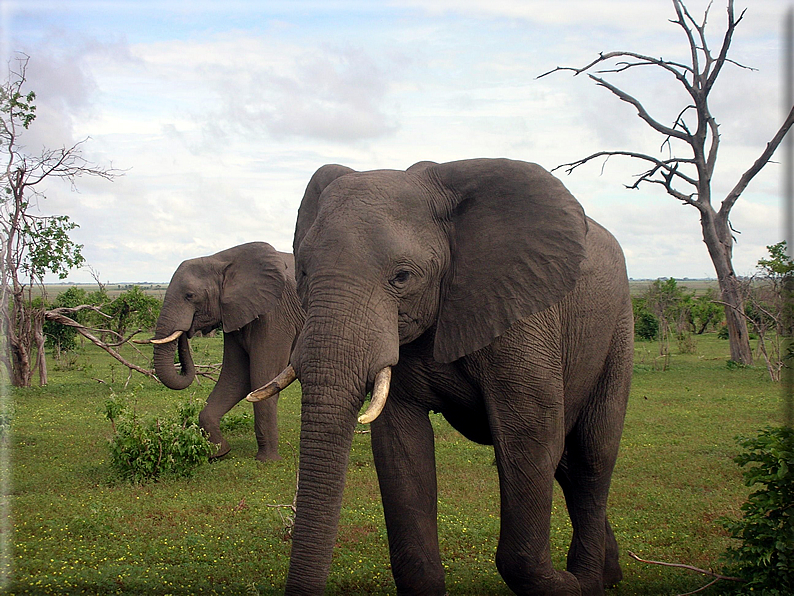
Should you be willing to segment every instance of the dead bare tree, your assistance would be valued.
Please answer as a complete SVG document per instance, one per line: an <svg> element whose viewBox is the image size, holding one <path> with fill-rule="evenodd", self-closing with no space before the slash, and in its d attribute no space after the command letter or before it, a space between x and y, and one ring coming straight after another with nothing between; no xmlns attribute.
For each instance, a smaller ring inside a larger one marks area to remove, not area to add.
<svg viewBox="0 0 794 596"><path fill-rule="evenodd" d="M746 11L735 17L733 0L727 2L727 27L718 52L715 56L706 38L707 8L701 23L694 19L682 0L672 0L676 16L671 22L679 26L685 35L689 51L689 60L680 62L627 51L614 51L601 54L582 68L558 67L540 76L545 76L558 71L573 71L575 76L585 72L590 79L636 109L639 118L664 138L660 148L661 157L626 150L598 152L573 162L560 165L567 173L595 159L617 156L626 157L646 163L648 167L627 188L636 189L642 184L660 185L670 196L698 210L704 240L717 275L729 333L731 359L742 364L752 364L752 357L739 282L732 265L733 236L729 218L733 206L752 180L770 160L794 121L794 105L790 110L783 123L752 165L744 172L716 209L712 202L712 183L720 141L718 126L709 106L709 96L719 75L726 63L741 68L748 68L727 57L734 32ZM598 75L609 73L621 73L644 67L657 68L669 73L685 90L691 101L680 110L670 126L652 117L641 101ZM687 153L683 157L675 153L674 147Z"/></svg>
<svg viewBox="0 0 794 596"><path fill-rule="evenodd" d="M0 341L0 361L4 364L11 382L14 386L30 386L35 368L39 370L40 384L46 384L47 380L43 330L44 308L34 304L33 286L43 287L43 278L48 271L64 279L70 269L81 265L84 261L81 252L82 246L73 242L68 233L78 226L65 215L42 215L35 209L44 198L40 188L44 180L61 179L74 186L77 178L84 176L97 176L110 181L122 173L117 169L95 165L84 158L81 151L84 141L58 149L44 149L37 155L26 154L19 138L35 119L35 92L23 93L29 56L19 53L17 58L9 64L8 77L0 86L0 151L5 157L5 166L0 172L0 184L4 191L0 197L0 227L2 234L0 253Z"/></svg>

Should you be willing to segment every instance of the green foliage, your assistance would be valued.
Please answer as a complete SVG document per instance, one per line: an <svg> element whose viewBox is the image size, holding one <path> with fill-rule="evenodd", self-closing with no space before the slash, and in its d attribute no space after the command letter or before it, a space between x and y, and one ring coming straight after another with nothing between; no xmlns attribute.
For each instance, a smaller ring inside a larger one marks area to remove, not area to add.
<svg viewBox="0 0 794 596"><path fill-rule="evenodd" d="M83 288L71 287L57 295L55 299L45 307L50 309L63 308L74 308L84 304L100 308L109 302L108 294L104 288L90 293ZM59 352L74 350L77 346L76 340L78 333L75 328L48 320L44 322L43 328L46 338L46 346ZM95 311L90 309L86 309L69 314L70 318L81 324L91 327L98 328L107 325L107 320Z"/></svg>
<svg viewBox="0 0 794 596"><path fill-rule="evenodd" d="M220 421L220 429L224 434L231 433L241 430L253 430L254 426L254 419L252 413L249 411L242 411L244 412L226 414Z"/></svg>
<svg viewBox="0 0 794 596"><path fill-rule="evenodd" d="M104 411L106 417L113 424L114 434L110 441L111 467L123 479L139 484L165 477L190 477L201 464L205 463L216 448L198 426L198 414L201 408L197 401L189 400L179 404L174 415L165 418L157 416L138 416L134 409L130 410L126 402L114 396L105 402Z"/></svg>
<svg viewBox="0 0 794 596"><path fill-rule="evenodd" d="M29 92L25 95L21 94L20 87L13 85L3 85L0 89L0 113L8 114L11 120L18 121L22 124L23 128L28 129L29 126L36 117L36 107L33 102L36 96L34 91Z"/></svg>
<svg viewBox="0 0 794 596"><path fill-rule="evenodd" d="M22 269L33 279L41 280L47 272L57 274L60 279L65 279L71 269L82 266L85 260L81 253L83 245L73 242L67 233L79 227L77 223L72 222L68 216L63 215L34 219L27 219L21 232L29 239L27 257L22 264Z"/></svg>
<svg viewBox="0 0 794 596"><path fill-rule="evenodd" d="M162 303L157 297L147 296L139 286L134 286L129 290L122 293L110 303L106 312L112 316L111 325L116 332L122 336L131 328L151 329L155 326L160 313Z"/></svg>
<svg viewBox="0 0 794 596"><path fill-rule="evenodd" d="M724 319L724 307L717 303L717 293L713 288L709 288L705 294L696 297L692 296L689 303L690 318L694 333L702 334L710 327L713 329L718 328Z"/></svg>
<svg viewBox="0 0 794 596"><path fill-rule="evenodd" d="M760 259L757 266L769 277L782 277L794 273L794 261L787 253L787 244L785 240L780 242L766 247L770 255L770 259Z"/></svg>
<svg viewBox="0 0 794 596"><path fill-rule="evenodd" d="M651 341L657 338L659 330L659 322L656 316L649 310L646 298L640 297L633 297L632 302L634 318L634 327L636 337L642 340Z"/></svg>
<svg viewBox="0 0 794 596"><path fill-rule="evenodd" d="M639 314L635 322L635 334L641 339L649 341L656 339L659 331L659 326L658 319L649 311L645 310Z"/></svg>
<svg viewBox="0 0 794 596"><path fill-rule="evenodd" d="M46 337L46 347L61 351L70 351L76 348L76 338L78 334L75 328L51 321L45 321L43 325L43 330ZM87 294L86 290L74 287L70 288L59 294L49 306L51 308L73 308L86 303L87 298ZM80 313L76 313L72 318L78 321Z"/></svg>
<svg viewBox="0 0 794 596"><path fill-rule="evenodd" d="M725 557L734 567L734 572L746 580L738 593L778 596L794 593L794 429L787 427L768 427L760 432L756 438L741 438L737 441L746 451L735 457L734 461L741 467L754 464L743 471L745 485L749 487L761 486L751 494L741 508L743 515L739 520L723 519L722 523L732 538L740 541L741 545L728 547Z"/></svg>

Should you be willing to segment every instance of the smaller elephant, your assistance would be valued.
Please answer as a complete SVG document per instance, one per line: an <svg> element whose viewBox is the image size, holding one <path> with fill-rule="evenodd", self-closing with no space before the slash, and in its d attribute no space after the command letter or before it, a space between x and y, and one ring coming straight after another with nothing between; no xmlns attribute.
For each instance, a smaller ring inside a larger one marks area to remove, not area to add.
<svg viewBox="0 0 794 596"><path fill-rule="evenodd" d="M209 435L209 440L219 446L214 458L226 455L231 448L220 432L220 419L250 391L274 377L288 362L293 343L303 324L304 316L296 293L293 255L277 251L265 242L253 242L234 247L209 256L186 260L176 270L167 289L154 337L154 365L157 376L169 388L179 390L189 387L195 377L195 368L190 351L188 339L198 332L207 333L222 326L224 341L222 371L199 417L200 425ZM277 403L262 402L254 405L255 431L258 447L256 459L261 461L278 459ZM179 368L173 363L178 349Z"/></svg>

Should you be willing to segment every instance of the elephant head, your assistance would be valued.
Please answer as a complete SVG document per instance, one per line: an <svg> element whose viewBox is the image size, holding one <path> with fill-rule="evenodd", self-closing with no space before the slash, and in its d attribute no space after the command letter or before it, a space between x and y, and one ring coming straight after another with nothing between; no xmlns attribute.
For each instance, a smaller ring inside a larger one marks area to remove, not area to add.
<svg viewBox="0 0 794 596"><path fill-rule="evenodd" d="M518 320L557 303L575 286L585 251L586 221L582 208L559 181L537 165L518 161L477 159L443 164L422 162L405 171L356 172L341 166L323 166L309 183L298 214L294 244L297 286L307 317L290 359L303 390L299 488L287 593L323 593L337 530L350 447L358 413L380 373L395 365L409 344L427 346L435 362L450 363L486 346Z"/></svg>
<svg viewBox="0 0 794 596"><path fill-rule="evenodd" d="M154 366L158 377L167 387L178 390L188 387L196 376L188 341L196 332L206 333L221 326L225 332L235 331L274 308L283 292L288 273L284 260L268 243L254 242L234 247L209 256L187 260L180 264L169 283L155 331ZM174 367L174 357L178 347L180 370Z"/></svg>

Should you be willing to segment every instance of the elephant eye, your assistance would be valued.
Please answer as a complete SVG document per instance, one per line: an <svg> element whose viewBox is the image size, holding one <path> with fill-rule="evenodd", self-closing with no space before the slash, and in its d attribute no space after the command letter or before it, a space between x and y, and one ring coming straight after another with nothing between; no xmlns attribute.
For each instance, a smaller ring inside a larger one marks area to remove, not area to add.
<svg viewBox="0 0 794 596"><path fill-rule="evenodd" d="M189 301L191 301L194 299L195 295L193 292L187 292L185 295L185 299Z"/></svg>
<svg viewBox="0 0 794 596"><path fill-rule="evenodd" d="M393 278L389 280L390 285L398 289L404 287L410 278L411 274L410 271L402 270L397 272Z"/></svg>

